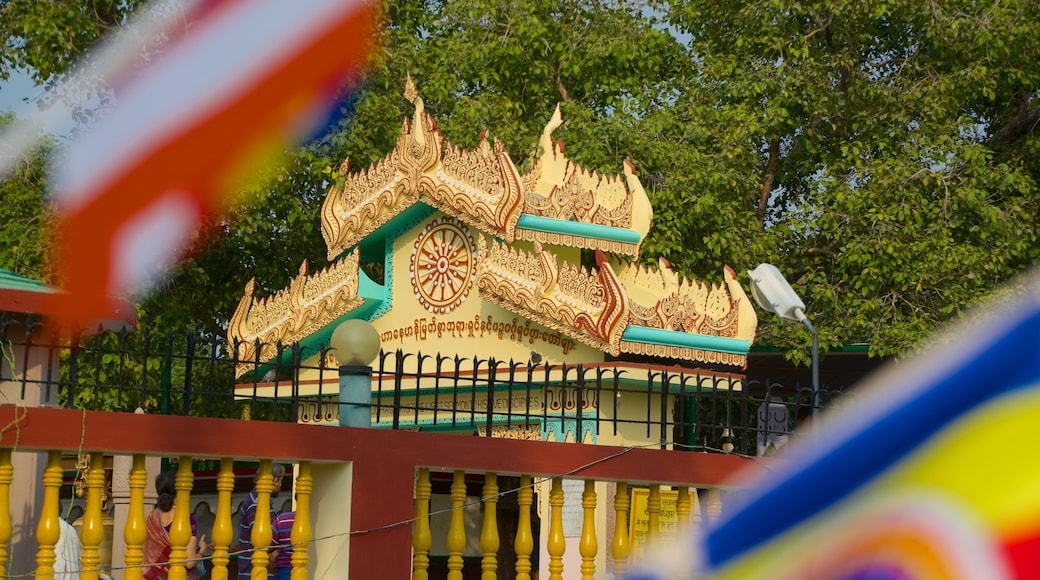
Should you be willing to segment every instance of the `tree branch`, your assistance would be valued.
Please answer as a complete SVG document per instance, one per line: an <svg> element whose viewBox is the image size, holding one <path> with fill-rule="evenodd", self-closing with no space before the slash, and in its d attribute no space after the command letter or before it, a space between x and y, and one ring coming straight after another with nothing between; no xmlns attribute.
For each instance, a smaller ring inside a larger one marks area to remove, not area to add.
<svg viewBox="0 0 1040 580"><path fill-rule="evenodd" d="M1019 139L1026 136L1034 130L1040 122L1040 107L1028 108L1028 99L1020 109L1017 115L991 137L989 144L992 148L1000 148L1010 146Z"/></svg>
<svg viewBox="0 0 1040 580"><path fill-rule="evenodd" d="M564 85L563 85L561 76L562 74L562 63L558 65L555 77L555 83L556 87L560 94L563 102L569 102L568 93Z"/></svg>
<svg viewBox="0 0 1040 580"><path fill-rule="evenodd" d="M760 197L758 205L757 214L760 229L764 229L765 215L772 189L779 160L780 150L780 143L779 138L772 138L769 143L768 159L765 176L761 189Z"/></svg>

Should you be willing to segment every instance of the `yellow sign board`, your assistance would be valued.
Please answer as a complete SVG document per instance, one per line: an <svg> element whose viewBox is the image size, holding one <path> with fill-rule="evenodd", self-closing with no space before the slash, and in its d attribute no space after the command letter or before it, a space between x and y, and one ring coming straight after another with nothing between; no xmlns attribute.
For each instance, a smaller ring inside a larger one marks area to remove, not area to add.
<svg viewBox="0 0 1040 580"><path fill-rule="evenodd" d="M630 502L630 518L629 527L631 554L634 558L641 557L644 552L649 531L649 513L648 508L649 488L632 488ZM658 538L663 539L675 537L679 532L676 506L678 497L678 491L672 490L660 490L661 507L658 515L659 527Z"/></svg>

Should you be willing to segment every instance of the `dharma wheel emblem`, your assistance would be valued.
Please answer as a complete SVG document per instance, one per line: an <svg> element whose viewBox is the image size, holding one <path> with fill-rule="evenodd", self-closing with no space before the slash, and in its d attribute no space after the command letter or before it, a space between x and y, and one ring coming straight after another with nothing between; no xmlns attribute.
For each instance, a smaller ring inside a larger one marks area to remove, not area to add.
<svg viewBox="0 0 1040 580"><path fill-rule="evenodd" d="M410 277L415 296L428 311L435 313L449 313L466 299L476 276L476 268L474 262L474 240L467 227L455 218L441 217L430 222L419 235L414 245L410 269Z"/></svg>

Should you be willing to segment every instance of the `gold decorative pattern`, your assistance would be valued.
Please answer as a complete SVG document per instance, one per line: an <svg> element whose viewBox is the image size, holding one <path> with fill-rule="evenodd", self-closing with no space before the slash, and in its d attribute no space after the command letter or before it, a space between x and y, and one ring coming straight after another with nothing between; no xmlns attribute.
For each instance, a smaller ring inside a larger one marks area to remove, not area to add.
<svg viewBox="0 0 1040 580"><path fill-rule="evenodd" d="M659 269L654 270L648 267L637 265L618 266L618 277L631 303L630 324L639 326L697 334L741 339L753 341L757 323L757 316L749 299L737 280L734 271L728 265L724 269L724 285L710 285L684 278L680 280L667 261L661 258Z"/></svg>
<svg viewBox="0 0 1040 580"><path fill-rule="evenodd" d="M492 437L495 438L538 441L542 440L541 428L538 425L516 424L511 426L497 425L492 425ZM479 425L478 432L481 437L487 437L487 425Z"/></svg>
<svg viewBox="0 0 1040 580"><path fill-rule="evenodd" d="M346 160L339 169L344 181L331 187L322 206L322 231L331 261L417 201L422 201L486 233L511 242L518 239L596 249L636 256L640 244L592 239L581 236L518 229L517 225L522 213L634 230L643 238L649 230L653 210L630 162L624 162L623 176L606 176L586 169L564 157L562 144L553 145L551 134L562 122L558 107L540 139L542 152L530 172L521 177L501 142L488 140L485 133L475 150L467 150L445 142L409 74L403 96L416 106L411 121L406 119L394 151L369 168L352 174Z"/></svg>
<svg viewBox="0 0 1040 580"><path fill-rule="evenodd" d="M563 143L553 141L553 132L563 124L559 106L544 128L532 169L521 176L501 143L483 134L475 149L463 149L445 141L409 75L403 96L415 106L412 116L404 120L397 144L385 158L363 170L351 173L348 159L339 167L343 180L331 187L321 209L321 227L330 260L354 249L321 273L309 275L306 261L289 287L266 299L254 299L255 280L250 282L229 326L228 341L238 345L240 360L268 362L276 353L276 343L288 344L311 335L363 303L358 294L358 243L417 203L424 203L442 213L419 232L414 243L410 270L413 293L426 310L439 315L449 313L465 301L475 282L482 299L551 329L562 336L616 356L623 352L745 367L746 355L621 340L628 325L753 342L758 321L755 311L731 268L726 266L722 285L711 285L679 277L662 258L658 269L608 261L604 252L637 257L652 220L652 207L631 163L625 159L620 175L605 175L586 169L565 157ZM562 232L546 232L518 227L523 216L563 220L638 233L627 241L608 240ZM563 260L549 246L596 250L596 267L590 269ZM533 243L530 251L511 245L518 241Z"/></svg>
<svg viewBox="0 0 1040 580"><path fill-rule="evenodd" d="M444 217L431 221L418 236L414 244L410 268L410 277L414 295L428 312L444 314L452 311L467 298L476 276L476 266L474 262L474 240L467 227L456 219Z"/></svg>
<svg viewBox="0 0 1040 580"><path fill-rule="evenodd" d="M523 208L520 175L500 142L489 143L484 135L476 150L465 150L446 142L431 115L425 111L423 102L409 74L403 96L416 106L411 121L404 119L401 135L393 152L367 170L356 173L349 173L349 163L345 161L340 170L345 183L331 187L322 206L322 232L328 248L329 259L335 258L417 201L423 201L483 231L510 241L514 239L516 226Z"/></svg>
<svg viewBox="0 0 1040 580"><path fill-rule="evenodd" d="M399 163L397 150L368 169L357 173L349 173L349 159L345 160L339 171L344 177L343 185L333 185L321 207L321 228L328 250L328 259L332 260L415 202L418 197L417 193L409 190L397 170Z"/></svg>
<svg viewBox="0 0 1040 580"><path fill-rule="evenodd" d="M481 141L475 150L464 150L448 142L440 167L434 171L440 183L428 195L435 204L443 210L459 217L471 216L474 226L492 235L500 236L511 242L515 237L516 226L522 210L522 192L519 174L501 143L495 139L493 145L488 143L486 134L481 134Z"/></svg>
<svg viewBox="0 0 1040 580"><path fill-rule="evenodd" d="M230 321L227 337L230 345L238 347L237 358L243 361L236 370L236 376L241 376L257 358L264 363L276 355L278 342L286 345L306 337L360 306L363 300L358 296L359 280L359 251L355 251L313 275L308 274L308 261L303 262L296 277L287 288L267 298L256 299L254 295L256 280L252 278L245 288L245 293ZM257 341L261 343L257 354Z"/></svg>
<svg viewBox="0 0 1040 580"><path fill-rule="evenodd" d="M515 312L521 312L538 322L586 344L617 355L628 316L628 303L623 289L602 252L597 252L597 268L590 270L562 261L536 242L534 252L526 252L497 241L490 244L481 236L478 242L479 251L477 284L483 298Z"/></svg>
<svg viewBox="0 0 1040 580"><path fill-rule="evenodd" d="M707 350L628 341L622 341L619 351L633 354L694 361L710 364L718 364L743 368L747 367L747 355L729 353Z"/></svg>
<svg viewBox="0 0 1040 580"><path fill-rule="evenodd" d="M565 157L562 142L554 142L551 135L562 123L562 116L558 105L540 138L539 155L532 167L521 179L525 194L524 213L561 220L570 220L638 231L641 241L648 232L652 216L652 208L644 190L634 171L634 167L627 159L623 166L623 176L606 176L586 169ZM546 239L545 232L519 230L518 239L556 243ZM614 242L618 252L637 257L640 244ZM571 245L580 245L581 236L568 236L558 240ZM587 249L602 247L595 244Z"/></svg>

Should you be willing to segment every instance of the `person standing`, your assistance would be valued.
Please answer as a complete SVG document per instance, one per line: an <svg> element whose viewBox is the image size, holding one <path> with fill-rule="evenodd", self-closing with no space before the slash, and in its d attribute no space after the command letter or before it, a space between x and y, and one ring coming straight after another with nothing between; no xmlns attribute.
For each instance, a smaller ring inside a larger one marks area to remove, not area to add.
<svg viewBox="0 0 1040 580"><path fill-rule="evenodd" d="M251 580L253 545L251 539L252 530L256 515L258 496L258 491L256 487L256 481L260 474L259 469L254 479L254 486L242 504L240 510L238 551L238 580ZM271 494L272 500L278 496L285 470L281 464L274 463L272 467L273 482L274 488ZM270 507L270 520L273 525L277 517L277 513L272 503Z"/></svg>
<svg viewBox="0 0 1040 580"><path fill-rule="evenodd" d="M295 514L292 510L278 515L273 525L274 534L272 544L277 551L274 558L275 580L290 580L292 566L293 544L291 538L291 534L294 523Z"/></svg>
<svg viewBox="0 0 1040 580"><path fill-rule="evenodd" d="M175 484L176 473L172 471L161 472L156 478L155 483L158 496L155 508L146 519L146 536L143 548L143 564L146 566L143 577L147 580L164 580L168 577L171 548L169 534L174 517L174 501L176 493ZM198 537L195 516L190 514L191 537L187 547L187 559L185 565L188 580L198 579L200 572L200 560L209 548L204 535Z"/></svg>
<svg viewBox="0 0 1040 580"><path fill-rule="evenodd" d="M55 549L56 558L53 567L55 580L78 580L81 566L82 545L77 532L74 527L63 518L59 516L59 539Z"/></svg>

